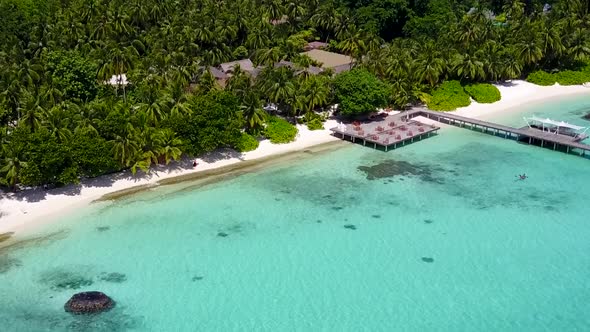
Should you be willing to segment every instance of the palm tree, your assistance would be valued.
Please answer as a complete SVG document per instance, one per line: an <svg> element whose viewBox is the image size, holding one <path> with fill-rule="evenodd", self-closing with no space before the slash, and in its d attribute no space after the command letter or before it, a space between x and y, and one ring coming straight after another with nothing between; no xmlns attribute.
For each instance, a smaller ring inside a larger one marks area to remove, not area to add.
<svg viewBox="0 0 590 332"><path fill-rule="evenodd" d="M295 92L295 86L292 79L293 75L292 71L286 67L281 67L274 71L274 75L273 81L268 81L266 88L266 94L270 102L277 104L281 104L286 105L286 102L294 96Z"/></svg>
<svg viewBox="0 0 590 332"><path fill-rule="evenodd" d="M63 94L61 90L56 87L53 83L51 76L48 76L47 80L48 84L44 85L41 90L42 92L42 96L43 100L47 103L49 107L51 107L59 103L63 97Z"/></svg>
<svg viewBox="0 0 590 332"><path fill-rule="evenodd" d="M282 19L282 18L285 13L285 9L282 5L279 0L268 0L264 8L266 14L269 18L271 20L276 21Z"/></svg>
<svg viewBox="0 0 590 332"><path fill-rule="evenodd" d="M88 103L82 105L79 113L77 113L74 119L76 125L74 129L74 133L86 132L91 133L98 134L97 125L100 120L99 120L98 116L100 112L100 107L106 107L105 103Z"/></svg>
<svg viewBox="0 0 590 332"><path fill-rule="evenodd" d="M41 75L38 73L42 72L42 67L37 64L33 64L30 60L26 59L20 63L16 72L16 76L23 86L28 87L33 86L36 82L40 80Z"/></svg>
<svg viewBox="0 0 590 332"><path fill-rule="evenodd" d="M6 75L6 82L10 82L2 92L0 92L0 97L4 104L10 108L16 116L17 120L20 119L21 101L21 93L23 90L23 88L18 80L13 79L14 75Z"/></svg>
<svg viewBox="0 0 590 332"><path fill-rule="evenodd" d="M164 161L166 165L172 160L179 160L182 154L180 147L182 146L182 140L178 138L172 129L168 128L157 131L155 134L154 140L157 147L158 157L158 162Z"/></svg>
<svg viewBox="0 0 590 332"><path fill-rule="evenodd" d="M167 107L170 111L170 114L175 116L178 115L186 115L191 113L191 109L187 106L188 96L183 87L182 83L178 82L174 82L168 86L166 90L166 99L168 103Z"/></svg>
<svg viewBox="0 0 590 332"><path fill-rule="evenodd" d="M419 55L417 60L415 74L420 81L425 81L433 87L439 80L446 70L447 65L441 54L434 43L430 42L425 44Z"/></svg>
<svg viewBox="0 0 590 332"><path fill-rule="evenodd" d="M352 28L353 30L349 33L347 33L345 38L338 44L338 48L343 52L348 55L358 60L360 59L362 55L366 53L367 49L367 46L365 42L365 37L361 30L356 30L356 28Z"/></svg>
<svg viewBox="0 0 590 332"><path fill-rule="evenodd" d="M68 128L70 121L70 119L64 111L60 105L52 108L47 112L43 122L44 127L46 127L53 136L57 138L59 142L65 142L71 137L72 133Z"/></svg>
<svg viewBox="0 0 590 332"><path fill-rule="evenodd" d="M307 110L312 111L316 109L316 107L323 107L328 103L328 99L330 94L330 84L325 77L318 76L314 76L307 81L303 85L303 89L304 93L307 97Z"/></svg>
<svg viewBox="0 0 590 332"><path fill-rule="evenodd" d="M484 63L472 55L468 54L461 55L459 54L455 56L452 62L453 70L457 75L460 79L466 79L475 81L485 78Z"/></svg>
<svg viewBox="0 0 590 332"><path fill-rule="evenodd" d="M249 32L246 39L245 45L248 49L253 50L258 50L262 49L266 47L270 44L269 31L263 25L259 25L252 28Z"/></svg>
<svg viewBox="0 0 590 332"><path fill-rule="evenodd" d="M46 113L45 109L41 106L39 98L35 99L33 97L29 97L25 103L26 106L24 110L23 115L20 120L19 123L23 125L28 128L33 133L37 131L42 127L43 119Z"/></svg>
<svg viewBox="0 0 590 332"><path fill-rule="evenodd" d="M275 46L270 48L262 49L258 50L255 55L255 62L259 65L268 66L272 66L283 58L283 56L281 48Z"/></svg>
<svg viewBox="0 0 590 332"><path fill-rule="evenodd" d="M104 62L99 71L99 78L106 80L110 79L114 75L118 78L120 78L134 67L134 59L139 56L138 48L142 48L144 46L138 41L135 42L127 46L122 47L118 45L111 44L109 47L107 56L108 60ZM119 79L118 84L123 90L123 97L126 102L125 86L121 80Z"/></svg>
<svg viewBox="0 0 590 332"><path fill-rule="evenodd" d="M286 9L286 13L288 20L291 25L291 26L295 27L296 22L297 22L303 19L306 13L306 8L302 5L300 1L294 1L292 0L287 3Z"/></svg>
<svg viewBox="0 0 590 332"><path fill-rule="evenodd" d="M23 159L23 152L21 146L17 146L16 144L2 144L3 154L4 155L3 162L4 166L0 169L0 173L2 173L8 186L10 186L15 192L17 188L16 186L19 181L20 171L22 168L27 166L27 163Z"/></svg>
<svg viewBox="0 0 590 332"><path fill-rule="evenodd" d="M557 58L562 55L566 48L562 42L563 35L559 25L553 24L546 19L541 20L541 27L539 31L541 41L543 45L542 53L549 57L548 61L552 58Z"/></svg>
<svg viewBox="0 0 590 332"><path fill-rule="evenodd" d="M590 39L584 29L578 27L573 33L571 39L569 47L567 49L568 56L572 59L577 61L589 59L587 58L590 57Z"/></svg>
<svg viewBox="0 0 590 332"><path fill-rule="evenodd" d="M136 131L132 127L123 135L116 135L114 140L110 141L113 145L112 151L115 158L124 167L129 167L134 160L133 158L137 155L139 148L137 140L137 135Z"/></svg>
<svg viewBox="0 0 590 332"><path fill-rule="evenodd" d="M520 62L524 64L525 66L529 65L533 65L539 62L543 57L543 42L535 31L530 31L530 30L522 36L523 39L518 43L516 44L517 56Z"/></svg>
<svg viewBox="0 0 590 332"><path fill-rule="evenodd" d="M243 99L247 91L249 91L252 85L251 76L247 74L243 71L239 65L235 65L232 70L232 76L227 80L225 89L232 92L236 95L241 99Z"/></svg>
<svg viewBox="0 0 590 332"><path fill-rule="evenodd" d="M310 18L311 24L316 27L323 29L326 33L326 42L328 42L330 38L330 33L334 31L338 23L335 15L336 9L331 1L329 3L321 5L316 11L314 15Z"/></svg>
<svg viewBox="0 0 590 332"><path fill-rule="evenodd" d="M246 131L252 134L258 134L263 127L264 121L266 114L262 108L261 102L257 95L250 91L246 94L241 106L242 114L246 124Z"/></svg>

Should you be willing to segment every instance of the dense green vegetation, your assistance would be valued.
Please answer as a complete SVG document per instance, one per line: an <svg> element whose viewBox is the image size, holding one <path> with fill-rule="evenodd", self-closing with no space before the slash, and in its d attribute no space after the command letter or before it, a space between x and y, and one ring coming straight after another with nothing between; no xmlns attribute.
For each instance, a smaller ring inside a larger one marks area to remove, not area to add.
<svg viewBox="0 0 590 332"><path fill-rule="evenodd" d="M557 81L557 79L555 75L546 72L542 70L538 70L533 72L528 75L526 80L531 83L543 86L549 86L554 85Z"/></svg>
<svg viewBox="0 0 590 332"><path fill-rule="evenodd" d="M264 131L265 136L273 143L278 144L288 143L295 140L298 130L294 125L283 119L278 117L271 117L268 122Z"/></svg>
<svg viewBox="0 0 590 332"><path fill-rule="evenodd" d="M244 133L243 133L236 144L235 145L235 149L240 152L245 152L252 151L258 148L259 144L259 141L254 137L248 134Z"/></svg>
<svg viewBox="0 0 590 332"><path fill-rule="evenodd" d="M464 88L468 95L474 100L479 103L493 103L501 99L501 94L497 87L491 84L483 83L473 84L465 86Z"/></svg>
<svg viewBox="0 0 590 332"><path fill-rule="evenodd" d="M549 73L542 70L537 71L530 73L527 77L527 81L535 84L545 86L549 86L553 85L557 83L561 85L578 85L583 84L590 81L590 72L587 67L582 70L566 70L558 72L553 73Z"/></svg>
<svg viewBox="0 0 590 332"><path fill-rule="evenodd" d="M339 112L345 115L356 115L375 111L375 107L383 107L387 105L389 90L388 86L374 75L365 69L354 69L343 73L336 76L333 84L335 101L338 103L338 108Z"/></svg>
<svg viewBox="0 0 590 332"><path fill-rule="evenodd" d="M0 0L0 184L7 186L75 183L81 179L123 169L146 170L155 163L164 164L185 155L194 155L222 147L244 148L243 131L253 135L275 135L275 141L291 137L292 130L278 120L270 119L263 107L269 104L277 105L279 115L289 119L339 103L341 112L348 115L371 111L387 104L403 107L430 99L429 105L441 110L464 105L467 94L454 83L440 83L457 80L463 85L526 77L529 73L542 70L557 76L554 81L572 84L584 81L586 72L579 69L590 54L589 3L579 0L544 1L472 0L362 0L238 0L234 1L144 0ZM349 55L356 60L356 69L333 78L329 72L315 75L306 70L313 62L299 55L307 41L327 41L331 50ZM237 68L222 90L206 67L246 58L264 67L255 78ZM126 74L130 84L103 84L113 76ZM296 67L272 66L282 60L292 61ZM545 1L554 6L549 13L541 12ZM447 94L455 95L461 102L450 101Z"/></svg>
<svg viewBox="0 0 590 332"><path fill-rule="evenodd" d="M433 91L432 95L429 99L427 104L429 109L440 111L451 111L461 107L469 106L471 102L469 96L459 81L446 81Z"/></svg>

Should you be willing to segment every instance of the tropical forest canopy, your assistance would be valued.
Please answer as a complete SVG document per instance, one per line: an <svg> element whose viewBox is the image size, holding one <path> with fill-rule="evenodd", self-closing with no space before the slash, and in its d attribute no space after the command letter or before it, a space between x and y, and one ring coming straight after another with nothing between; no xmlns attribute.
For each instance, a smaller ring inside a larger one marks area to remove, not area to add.
<svg viewBox="0 0 590 332"><path fill-rule="evenodd" d="M319 120L312 114L339 100L348 113L369 112L384 104L403 107L428 99L444 81L458 81L472 92L488 90L471 86L476 83L521 78L534 71L536 79L551 80L555 71L566 70L577 73L590 56L590 26L588 2L581 0L540 1L481 0L124 0L0 0L0 161L1 184L7 187L75 184L79 179L127 169L144 171L154 164L164 164L183 155L193 156L224 146L242 150L257 147L256 137L271 135L278 141L292 139L294 131L280 119L262 110L268 103L277 106L279 115L294 123L294 116L305 115L317 129ZM327 42L329 50L355 58L355 70L334 76L329 71L316 75L304 69L315 63L300 53L309 41ZM254 78L238 68L221 88L207 67L245 58L265 68ZM105 84L112 76L126 74L129 83ZM296 67L273 66L281 60L292 61ZM455 83L446 86L462 89Z"/></svg>

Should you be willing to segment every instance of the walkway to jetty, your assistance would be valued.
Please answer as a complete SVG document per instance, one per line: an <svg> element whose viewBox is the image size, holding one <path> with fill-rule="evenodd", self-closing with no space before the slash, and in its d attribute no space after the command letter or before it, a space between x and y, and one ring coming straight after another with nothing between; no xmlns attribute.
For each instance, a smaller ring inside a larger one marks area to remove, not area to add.
<svg viewBox="0 0 590 332"><path fill-rule="evenodd" d="M465 117L450 113L432 111L425 109L414 109L409 111L399 113L395 115L391 115L380 121L373 121L369 123L363 123L362 127L370 125L372 128L385 125L389 122L396 122L405 123L403 121L418 122L410 119L421 116L434 120L438 122L479 131L501 137L531 144L537 144L543 147L553 148L553 150L561 150L568 153L573 149L580 149L583 157L590 149L590 145L579 142L572 136L565 135L548 132L526 126L521 128L516 128L481 120ZM351 137L353 141L357 138L367 141L367 135L354 135L355 131L350 125L346 125L330 129L335 133L339 134L344 138ZM436 132L439 128L423 124L420 125L436 130L430 130ZM387 147L386 145L378 143L374 146L379 145Z"/></svg>

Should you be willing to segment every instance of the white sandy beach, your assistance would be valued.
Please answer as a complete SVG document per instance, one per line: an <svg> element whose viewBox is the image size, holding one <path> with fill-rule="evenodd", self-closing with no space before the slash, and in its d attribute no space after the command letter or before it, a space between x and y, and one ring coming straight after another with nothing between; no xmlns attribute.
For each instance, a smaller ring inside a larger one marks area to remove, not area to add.
<svg viewBox="0 0 590 332"><path fill-rule="evenodd" d="M163 179L209 170L241 162L305 149L315 145L339 140L331 135L329 130L310 131L304 126L299 126L299 133L296 141L288 144L274 145L267 141L262 142L257 150L245 153L215 153L197 159L199 164L196 168L192 168L192 160L188 160L166 167L161 167L152 171L147 175L133 176L128 172L104 176L83 182L81 185L49 190L38 189L4 194L0 200L0 234L7 232L16 232L57 217L75 208L82 207L106 194L143 185L152 185ZM473 102L470 106L456 110L457 114L474 118L489 117L498 112L505 112L514 109L521 105L574 94L590 94L590 89L582 86L561 86L557 85L549 87L538 86L522 81L514 81L504 85L498 85L502 95L501 101L491 104L480 104ZM324 127L329 128L337 126L337 122L333 120L328 120Z"/></svg>

